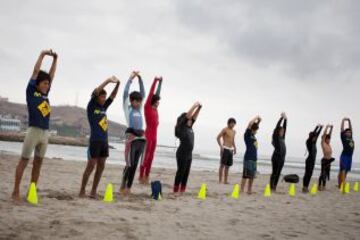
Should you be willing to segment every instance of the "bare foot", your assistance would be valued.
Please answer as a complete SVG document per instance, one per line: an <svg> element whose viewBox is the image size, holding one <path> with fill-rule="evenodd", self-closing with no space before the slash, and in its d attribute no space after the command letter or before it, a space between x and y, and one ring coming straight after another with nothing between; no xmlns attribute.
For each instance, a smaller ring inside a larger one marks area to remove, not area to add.
<svg viewBox="0 0 360 240"><path fill-rule="evenodd" d="M145 185L149 185L150 183L149 177L145 177L144 179L144 183Z"/></svg>
<svg viewBox="0 0 360 240"><path fill-rule="evenodd" d="M79 196L81 198L85 198L86 196L85 191L80 191Z"/></svg>
<svg viewBox="0 0 360 240"><path fill-rule="evenodd" d="M13 192L11 197L13 201L18 202L20 202L21 198L20 200L20 193L18 192Z"/></svg>
<svg viewBox="0 0 360 240"><path fill-rule="evenodd" d="M89 196L89 198L97 200L99 199L99 195L95 192L91 192Z"/></svg>

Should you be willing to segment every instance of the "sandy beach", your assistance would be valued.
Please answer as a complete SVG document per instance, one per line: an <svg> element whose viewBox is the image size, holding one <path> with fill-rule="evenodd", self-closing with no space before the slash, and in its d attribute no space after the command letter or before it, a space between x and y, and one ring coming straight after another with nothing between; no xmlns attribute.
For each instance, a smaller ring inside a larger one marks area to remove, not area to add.
<svg viewBox="0 0 360 240"><path fill-rule="evenodd" d="M162 202L149 199L150 187L134 184L132 196L124 198L117 194L115 203L106 203L100 200L80 199L77 196L85 162L68 161L45 158L38 187L39 202L37 206L30 205L24 201L14 204L10 199L13 183L13 176L18 156L0 153L0 216L0 239L311 239L359 239L360 231L360 193L340 194L336 188L334 178L328 185L328 190L315 196L305 195L299 192L300 185L296 186L298 191L296 197L292 198L287 195L288 184L280 183L278 192L269 198L263 197L263 190L269 178L269 175L261 175L256 179L254 188L257 193L250 196L243 194L236 200L229 197L234 184L240 181L241 175L233 173L230 177L231 185L218 185L216 172L192 171L190 176L188 193L180 197L174 197L171 193L174 171L165 169L154 169L152 178L162 180L164 196ZM107 164L98 192L103 195L107 183L112 182L118 191L123 166ZM208 184L208 195L205 202L196 198L201 183ZM22 187L22 194L24 198L28 184L31 166L31 162L25 172Z"/></svg>

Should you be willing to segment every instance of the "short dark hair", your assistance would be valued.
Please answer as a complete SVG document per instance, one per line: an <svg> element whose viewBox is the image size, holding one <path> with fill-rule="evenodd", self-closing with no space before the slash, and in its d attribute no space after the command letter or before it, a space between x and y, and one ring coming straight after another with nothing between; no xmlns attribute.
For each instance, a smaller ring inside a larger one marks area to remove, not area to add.
<svg viewBox="0 0 360 240"><path fill-rule="evenodd" d="M107 94L106 90L102 89L99 93L99 96L103 95L107 95Z"/></svg>
<svg viewBox="0 0 360 240"><path fill-rule="evenodd" d="M228 125L232 123L235 124L236 124L236 122L235 118L229 118L227 122Z"/></svg>
<svg viewBox="0 0 360 240"><path fill-rule="evenodd" d="M348 128L343 131L345 132L351 132L353 131L349 128Z"/></svg>
<svg viewBox="0 0 360 240"><path fill-rule="evenodd" d="M136 91L133 91L130 95L130 101L135 101L133 100L138 101L142 101L143 99L143 97L140 92Z"/></svg>
<svg viewBox="0 0 360 240"><path fill-rule="evenodd" d="M254 123L251 127L251 130L255 131L259 129L259 124L258 123Z"/></svg>
<svg viewBox="0 0 360 240"><path fill-rule="evenodd" d="M330 134L326 134L325 139L331 139L331 135Z"/></svg>
<svg viewBox="0 0 360 240"><path fill-rule="evenodd" d="M158 95L156 93L154 96L153 94L151 101L151 105L153 105L162 98Z"/></svg>
<svg viewBox="0 0 360 240"><path fill-rule="evenodd" d="M49 83L51 78L50 76L47 72L40 70L36 79L36 85L38 85L42 82L45 81L49 81Z"/></svg>

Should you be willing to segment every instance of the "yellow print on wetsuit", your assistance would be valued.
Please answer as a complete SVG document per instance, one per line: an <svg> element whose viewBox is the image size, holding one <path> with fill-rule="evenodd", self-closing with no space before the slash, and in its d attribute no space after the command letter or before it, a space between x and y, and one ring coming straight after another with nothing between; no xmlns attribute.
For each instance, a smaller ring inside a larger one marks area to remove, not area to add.
<svg viewBox="0 0 360 240"><path fill-rule="evenodd" d="M107 131L108 127L108 123L107 118L105 115L99 122L100 123L98 123L100 127L101 127L103 131Z"/></svg>
<svg viewBox="0 0 360 240"><path fill-rule="evenodd" d="M47 101L44 100L41 104L39 104L37 108L38 108L38 109L41 113L43 117L45 117L50 114L51 110L51 108Z"/></svg>

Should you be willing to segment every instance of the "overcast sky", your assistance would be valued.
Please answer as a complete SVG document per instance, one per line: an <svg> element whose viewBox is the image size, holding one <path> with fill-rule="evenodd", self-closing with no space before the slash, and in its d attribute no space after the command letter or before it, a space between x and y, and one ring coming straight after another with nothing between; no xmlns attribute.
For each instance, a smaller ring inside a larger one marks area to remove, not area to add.
<svg viewBox="0 0 360 240"><path fill-rule="evenodd" d="M118 98L108 111L110 119L125 123L120 100L125 83L132 69L140 70L144 78L147 92L155 75L162 75L164 79L160 112L159 143L173 145L175 140L173 132L176 117L190 107L195 100L201 101L204 107L194 128L196 136L196 151L217 150L215 136L225 125L228 117L235 117L237 121L237 142L239 151L244 152L243 133L249 120L258 113L264 118L258 135L260 155L268 155L272 153L271 133L281 112L286 111L289 117L287 141L289 156L303 157L305 150L305 141L309 131L318 123L333 123L335 127L333 142L336 158L341 152L341 143L339 137L340 122L343 116L349 116L353 120L355 141L359 140L357 132L360 127L359 101L360 70L360 1L259 1L255 0L191 1L90 1L25 1L13 0L0 2L0 74L1 82L0 95L9 97L11 101L25 103L25 89L35 61L41 49L52 48L59 53L59 65L50 96L52 105L75 104L85 108L91 92L102 81L113 74L121 78L122 84ZM49 61L45 61L44 68L49 68ZM319 144L319 157L322 155Z"/></svg>

